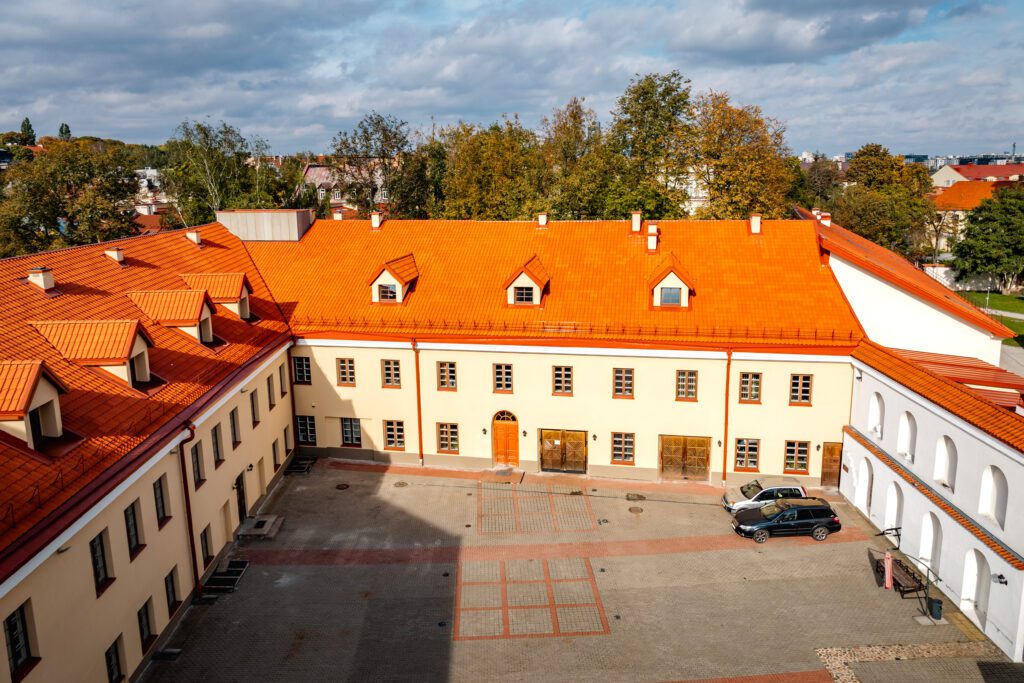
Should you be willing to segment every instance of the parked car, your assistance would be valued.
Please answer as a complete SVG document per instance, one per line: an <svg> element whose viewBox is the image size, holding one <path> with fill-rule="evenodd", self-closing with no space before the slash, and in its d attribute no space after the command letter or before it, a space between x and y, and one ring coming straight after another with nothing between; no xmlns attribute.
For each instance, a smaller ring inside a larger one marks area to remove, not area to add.
<svg viewBox="0 0 1024 683"><path fill-rule="evenodd" d="M770 502L784 498L803 498L807 496L806 490L797 479L790 477L766 477L753 480L741 486L729 488L723 496L722 501L726 510L734 514L739 510L758 508Z"/></svg>
<svg viewBox="0 0 1024 683"><path fill-rule="evenodd" d="M810 535L817 541L824 541L830 534L840 531L842 527L839 518L828 502L819 498L779 499L756 509L738 510L733 521L734 531L741 536L751 538L757 543L763 543L771 536L800 535Z"/></svg>

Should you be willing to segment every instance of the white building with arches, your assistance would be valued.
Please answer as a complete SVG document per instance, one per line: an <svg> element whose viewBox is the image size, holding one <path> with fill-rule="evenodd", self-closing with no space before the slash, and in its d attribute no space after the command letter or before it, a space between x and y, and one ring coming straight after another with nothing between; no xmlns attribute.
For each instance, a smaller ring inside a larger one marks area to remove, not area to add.
<svg viewBox="0 0 1024 683"><path fill-rule="evenodd" d="M1024 503L1008 491L1024 489L1024 429L1019 415L979 396L974 389L946 378L897 352L865 341L851 354L854 370L853 401L843 449L841 491L880 530L900 529L900 548L985 634L1017 662L1024 657Z"/></svg>

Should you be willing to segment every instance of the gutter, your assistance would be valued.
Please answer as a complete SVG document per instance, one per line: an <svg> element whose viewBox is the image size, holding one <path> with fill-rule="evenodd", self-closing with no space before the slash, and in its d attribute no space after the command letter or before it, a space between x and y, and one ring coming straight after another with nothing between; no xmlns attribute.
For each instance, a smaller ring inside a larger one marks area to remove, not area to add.
<svg viewBox="0 0 1024 683"><path fill-rule="evenodd" d="M723 436L722 444L723 452L722 460L723 464L722 471L722 484L725 485L727 477L728 449L729 408L730 404L731 366L733 352L731 348L726 351L727 357L725 380L725 396L724 413Z"/></svg>
<svg viewBox="0 0 1024 683"><path fill-rule="evenodd" d="M185 508L188 544L189 548L190 565L193 581L193 589L198 596L202 589L195 543L194 527L191 502L191 497L188 490L187 468L185 454L185 445L195 439L195 425L189 422L184 425L190 434L178 444L179 460L181 476L181 484Z"/></svg>
<svg viewBox="0 0 1024 683"><path fill-rule="evenodd" d="M411 341L411 346L414 353L417 420L418 442L418 447L420 463L422 465L424 460L423 445L423 430L422 419L421 396L420 369L420 349L414 337Z"/></svg>

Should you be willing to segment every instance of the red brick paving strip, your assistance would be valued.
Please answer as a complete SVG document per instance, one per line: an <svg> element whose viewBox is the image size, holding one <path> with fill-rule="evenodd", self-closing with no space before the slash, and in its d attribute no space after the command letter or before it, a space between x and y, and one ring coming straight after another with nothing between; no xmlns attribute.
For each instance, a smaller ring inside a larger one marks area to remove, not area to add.
<svg viewBox="0 0 1024 683"><path fill-rule="evenodd" d="M331 565L335 566L385 564L449 563L464 560L544 559L578 557L599 557L644 556L752 548L753 542L733 534L652 539L566 543L499 545L491 546L447 546L427 548L365 549L264 549L250 548L245 551L245 557L256 564L273 565ZM865 541L867 537L860 529L848 527L838 535L830 537L825 543ZM812 545L818 543L809 537L771 539L767 545Z"/></svg>

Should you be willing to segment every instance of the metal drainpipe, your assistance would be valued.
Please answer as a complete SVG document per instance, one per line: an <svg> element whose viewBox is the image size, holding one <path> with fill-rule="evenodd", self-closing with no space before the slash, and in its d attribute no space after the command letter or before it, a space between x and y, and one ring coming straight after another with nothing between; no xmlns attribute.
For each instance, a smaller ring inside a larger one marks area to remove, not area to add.
<svg viewBox="0 0 1024 683"><path fill-rule="evenodd" d="M189 553L191 560L191 567L194 584L194 589L197 595L201 592L202 587L198 565L190 494L188 490L188 481L185 448L186 444L194 440L196 427L193 423L188 423L184 426L189 432L189 436L179 443L179 461L182 480L182 490L184 499L189 548Z"/></svg>
<svg viewBox="0 0 1024 683"><path fill-rule="evenodd" d="M727 351L727 359L725 383L725 398L724 413L723 436L722 446L723 450L723 463L722 480L723 486L726 482L727 476L728 450L728 438L729 416L731 373L732 349Z"/></svg>
<svg viewBox="0 0 1024 683"><path fill-rule="evenodd" d="M415 339L411 339L411 344L414 355L417 417L418 442L419 456L421 467L424 463L423 450L423 433L422 420L421 397L420 370L420 351Z"/></svg>

